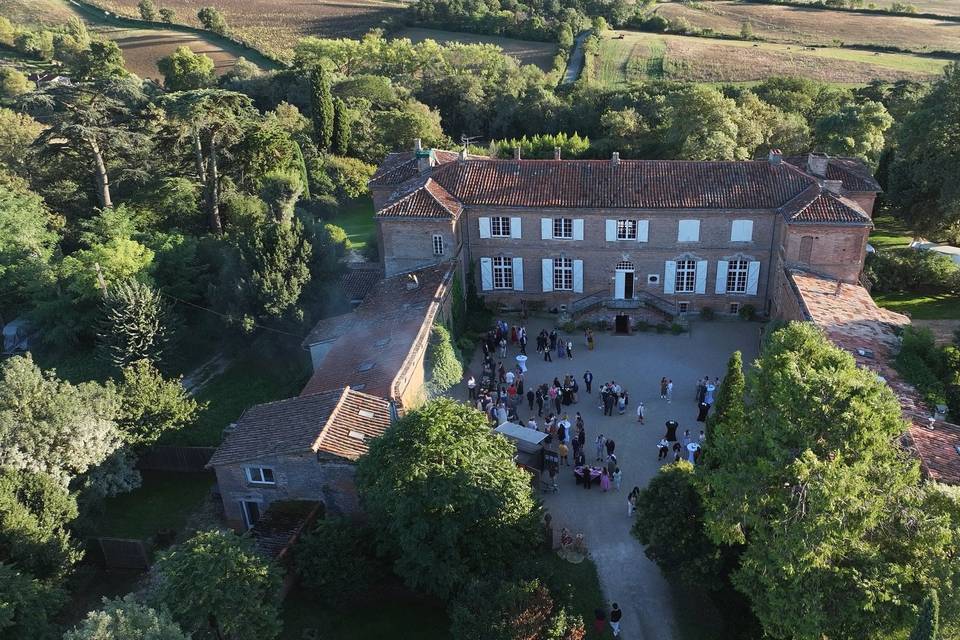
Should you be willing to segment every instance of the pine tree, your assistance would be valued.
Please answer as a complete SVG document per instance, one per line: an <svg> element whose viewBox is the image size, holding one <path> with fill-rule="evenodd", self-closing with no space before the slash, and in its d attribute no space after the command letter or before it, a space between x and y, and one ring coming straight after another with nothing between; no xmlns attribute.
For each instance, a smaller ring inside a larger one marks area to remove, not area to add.
<svg viewBox="0 0 960 640"><path fill-rule="evenodd" d="M155 289L134 279L114 285L107 293L103 302L103 316L99 338L104 357L119 369L142 358L157 364L161 360L170 338L170 315L167 305Z"/></svg>
<svg viewBox="0 0 960 640"><path fill-rule="evenodd" d="M922 605L917 622L908 640L937 640L939 637L938 633L939 619L939 599L936 590L931 590Z"/></svg>
<svg viewBox="0 0 960 640"><path fill-rule="evenodd" d="M332 143L334 127L334 104L332 98L329 78L322 64L317 64L311 74L311 107L315 141L320 151L327 151Z"/></svg>
<svg viewBox="0 0 960 640"><path fill-rule="evenodd" d="M333 102L334 112L332 138L332 151L337 155L343 156L347 154L350 138L350 131L347 111L345 103L340 98L336 98Z"/></svg>

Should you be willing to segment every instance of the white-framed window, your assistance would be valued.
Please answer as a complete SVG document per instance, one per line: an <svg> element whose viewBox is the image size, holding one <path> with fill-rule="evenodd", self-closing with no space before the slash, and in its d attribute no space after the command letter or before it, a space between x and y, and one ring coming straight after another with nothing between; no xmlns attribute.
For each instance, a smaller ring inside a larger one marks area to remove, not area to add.
<svg viewBox="0 0 960 640"><path fill-rule="evenodd" d="M568 258L556 258L553 262L553 286L554 290L573 290L573 261Z"/></svg>
<svg viewBox="0 0 960 640"><path fill-rule="evenodd" d="M573 219L567 218L553 218L553 238L558 239L573 239L574 235L573 228Z"/></svg>
<svg viewBox="0 0 960 640"><path fill-rule="evenodd" d="M727 273L726 292L731 293L745 293L747 289L747 285L749 261L740 259L741 260L730 260L728 263Z"/></svg>
<svg viewBox="0 0 960 640"><path fill-rule="evenodd" d="M637 220L616 220L616 240L637 240Z"/></svg>
<svg viewBox="0 0 960 640"><path fill-rule="evenodd" d="M678 260L676 263L675 293L694 293L696 285L697 260Z"/></svg>
<svg viewBox="0 0 960 640"><path fill-rule="evenodd" d="M753 221L751 220L733 220L731 224L731 242L752 242Z"/></svg>
<svg viewBox="0 0 960 640"><path fill-rule="evenodd" d="M689 301L681 301L677 303L678 313L687 313L689 310Z"/></svg>
<svg viewBox="0 0 960 640"><path fill-rule="evenodd" d="M677 242L699 242L700 220L680 220L678 223L678 231Z"/></svg>
<svg viewBox="0 0 960 640"><path fill-rule="evenodd" d="M246 467L245 470L247 481L254 484L265 484L272 485L276 484L274 470L268 467Z"/></svg>
<svg viewBox="0 0 960 640"><path fill-rule="evenodd" d="M493 269L493 289L511 289L514 287L513 274L513 259L504 257L492 257Z"/></svg>
<svg viewBox="0 0 960 640"><path fill-rule="evenodd" d="M491 230L491 237L511 237L511 225L510 218L505 216L495 216L490 218Z"/></svg>
<svg viewBox="0 0 960 640"><path fill-rule="evenodd" d="M732 314L738 314L740 309L740 303L736 302L732 303L730 303L729 308L729 313Z"/></svg>
<svg viewBox="0 0 960 640"><path fill-rule="evenodd" d="M444 253L444 244L442 235L438 234L434 234L432 237L433 249L433 254L436 256L442 256Z"/></svg>

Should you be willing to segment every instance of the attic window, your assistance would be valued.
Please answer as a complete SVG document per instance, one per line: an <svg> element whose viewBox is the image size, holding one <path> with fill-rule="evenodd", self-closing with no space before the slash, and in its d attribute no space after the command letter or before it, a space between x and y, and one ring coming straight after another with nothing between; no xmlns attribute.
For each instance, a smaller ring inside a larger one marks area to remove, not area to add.
<svg viewBox="0 0 960 640"><path fill-rule="evenodd" d="M349 430L349 437L362 442L365 440L366 436L362 433L354 430Z"/></svg>
<svg viewBox="0 0 960 640"><path fill-rule="evenodd" d="M362 409L358 411L358 415L365 418L371 419L375 418L375 414L368 410L364 410Z"/></svg>
<svg viewBox="0 0 960 640"><path fill-rule="evenodd" d="M358 372L365 372L371 370L374 366L375 363L372 361L367 361L360 364L358 368Z"/></svg>

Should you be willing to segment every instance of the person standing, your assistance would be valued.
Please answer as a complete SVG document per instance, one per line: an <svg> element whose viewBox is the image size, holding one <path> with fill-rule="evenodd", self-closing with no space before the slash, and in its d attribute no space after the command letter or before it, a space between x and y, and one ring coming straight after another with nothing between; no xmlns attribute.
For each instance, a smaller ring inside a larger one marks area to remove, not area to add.
<svg viewBox="0 0 960 640"><path fill-rule="evenodd" d="M609 616L610 624L614 637L618 637L620 634L620 623L622 616L622 612L616 602L614 602Z"/></svg>
<svg viewBox="0 0 960 640"><path fill-rule="evenodd" d="M469 400L476 401L477 397L476 388L476 381L474 376L471 373L467 381L468 395Z"/></svg>
<svg viewBox="0 0 960 640"><path fill-rule="evenodd" d="M616 444L612 438L611 438L605 440L605 448L607 456L613 457L614 453Z"/></svg>
<svg viewBox="0 0 960 640"><path fill-rule="evenodd" d="M531 412L533 411L536 394L532 388L527 390L526 395L528 402L529 409Z"/></svg>
<svg viewBox="0 0 960 640"><path fill-rule="evenodd" d="M645 416L645 408L642 400L638 405L636 412L638 422L642 425L644 424Z"/></svg>
<svg viewBox="0 0 960 640"><path fill-rule="evenodd" d="M669 443L666 438L662 438L657 444L658 452L658 461L664 460L667 458L669 451Z"/></svg>
<svg viewBox="0 0 960 640"><path fill-rule="evenodd" d="M606 442L604 438L603 434L599 434L595 442L596 448L596 461L604 461L605 444Z"/></svg>
<svg viewBox="0 0 960 640"><path fill-rule="evenodd" d="M613 482L614 488L618 493L621 489L622 481L622 473L618 465L614 471L613 478Z"/></svg>
<svg viewBox="0 0 960 640"><path fill-rule="evenodd" d="M583 379L585 384L587 394L592 394L592 388L593 374L588 368L583 375Z"/></svg>
<svg viewBox="0 0 960 640"><path fill-rule="evenodd" d="M705 422L710 405L704 402L699 402L699 409L696 421L700 422Z"/></svg>
<svg viewBox="0 0 960 640"><path fill-rule="evenodd" d="M552 360L551 349L546 349L546 347L543 351L544 357L544 361L547 362L552 362Z"/></svg>
<svg viewBox="0 0 960 640"><path fill-rule="evenodd" d="M613 408L616 401L616 394L610 390L604 397L604 415L613 416Z"/></svg>
<svg viewBox="0 0 960 640"><path fill-rule="evenodd" d="M609 476L613 478L614 471L618 468L617 459L615 455L610 455L607 464L606 469Z"/></svg>
<svg viewBox="0 0 960 640"><path fill-rule="evenodd" d="M610 487L610 477L606 468L603 468L601 471L600 485L603 492L609 491Z"/></svg>
<svg viewBox="0 0 960 640"><path fill-rule="evenodd" d="M668 381L666 389L666 398L668 403L672 402L673 385L672 379Z"/></svg>
<svg viewBox="0 0 960 640"><path fill-rule="evenodd" d="M662 377L660 383L660 399L666 399L667 395L667 388L668 382L666 377Z"/></svg>
<svg viewBox="0 0 960 640"><path fill-rule="evenodd" d="M502 337L499 342L500 356L501 358L505 358L507 349L507 343L506 339Z"/></svg>
<svg viewBox="0 0 960 640"><path fill-rule="evenodd" d="M572 360L573 358L573 345L572 341L568 340L566 345L567 357L568 359Z"/></svg>
<svg viewBox="0 0 960 640"><path fill-rule="evenodd" d="M583 472L583 482L586 489L590 489L592 481L591 471L591 467L587 465L582 466Z"/></svg>
<svg viewBox="0 0 960 640"><path fill-rule="evenodd" d="M560 464L569 466L569 461L568 456L569 450L567 445L561 438L561 440L558 446L558 451L560 459Z"/></svg>

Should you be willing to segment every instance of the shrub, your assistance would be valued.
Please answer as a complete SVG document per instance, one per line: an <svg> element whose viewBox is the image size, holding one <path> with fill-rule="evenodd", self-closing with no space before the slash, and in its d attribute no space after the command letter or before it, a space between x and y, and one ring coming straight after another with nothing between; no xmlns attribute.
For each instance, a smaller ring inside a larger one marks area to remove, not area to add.
<svg viewBox="0 0 960 640"><path fill-rule="evenodd" d="M650 326L648 322L644 320L639 320L641 321L636 322L635 327L634 327L636 331L645 332L649 330Z"/></svg>
<svg viewBox="0 0 960 640"><path fill-rule="evenodd" d="M664 323L658 323L655 328L657 333L660 334L664 333L669 327L669 326Z"/></svg>
<svg viewBox="0 0 960 640"><path fill-rule="evenodd" d="M560 330L565 333L570 334L574 333L577 327L573 321L567 321L560 325Z"/></svg>
<svg viewBox="0 0 960 640"><path fill-rule="evenodd" d="M715 318L715 313L712 307L706 306L700 310L700 317L702 320L711 321Z"/></svg>
<svg viewBox="0 0 960 640"><path fill-rule="evenodd" d="M580 640L586 636L582 618L569 615L563 607L557 605L549 590L537 579L495 583L489 580L475 581L461 593L452 605L450 614L452 636L461 640L519 640L533 638L551 638L559 640Z"/></svg>
<svg viewBox="0 0 960 640"><path fill-rule="evenodd" d="M946 377L946 359L943 352L936 347L933 335L928 329L919 329L908 326L903 333L901 348L895 360L895 369L920 391L927 403L934 405L945 403L944 381Z"/></svg>
<svg viewBox="0 0 960 640"><path fill-rule="evenodd" d="M434 325L427 357L432 369L429 386L432 393L438 394L443 392L459 383L463 376L463 369L454 349L449 331L443 325Z"/></svg>
<svg viewBox="0 0 960 640"><path fill-rule="evenodd" d="M742 306L739 311L739 315L743 320L750 321L754 320L756 317L756 308L752 305L748 304Z"/></svg>
<svg viewBox="0 0 960 640"><path fill-rule="evenodd" d="M867 255L865 272L874 289L880 292L894 292L933 288L948 291L960 291L960 268L948 257L932 251L920 251L913 249L897 249Z"/></svg>
<svg viewBox="0 0 960 640"><path fill-rule="evenodd" d="M672 334L677 335L683 332L683 326L680 324L675 322L670 325L670 330Z"/></svg>
<svg viewBox="0 0 960 640"><path fill-rule="evenodd" d="M294 560L297 573L304 587L324 596L318 599L326 605L336 606L366 592L384 571L375 558L372 533L366 526L341 518L319 520L311 531L294 548Z"/></svg>

